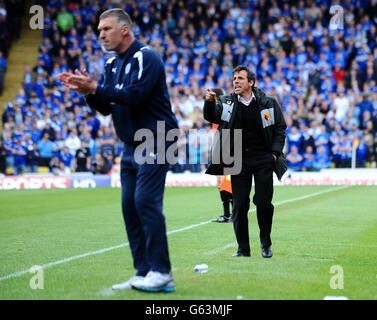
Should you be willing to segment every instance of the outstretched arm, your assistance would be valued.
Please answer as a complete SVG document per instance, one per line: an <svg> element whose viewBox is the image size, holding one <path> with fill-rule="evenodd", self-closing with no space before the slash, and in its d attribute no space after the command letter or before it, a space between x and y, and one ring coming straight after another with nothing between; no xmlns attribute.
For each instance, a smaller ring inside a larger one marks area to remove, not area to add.
<svg viewBox="0 0 377 320"><path fill-rule="evenodd" d="M204 107L203 109L203 113L204 119L212 123L219 124L220 122L220 117L221 113L218 112L218 107L216 102L217 100L216 93L210 89L207 89L205 99Z"/></svg>
<svg viewBox="0 0 377 320"><path fill-rule="evenodd" d="M104 115L109 115L111 112L111 108L109 102L99 96L99 97L95 96L96 91L98 86L98 83L88 75L87 71L85 69L81 72L75 69L75 74L67 72L64 72L59 75L59 79L62 83L62 84L70 89L82 94L85 95L87 104Z"/></svg>

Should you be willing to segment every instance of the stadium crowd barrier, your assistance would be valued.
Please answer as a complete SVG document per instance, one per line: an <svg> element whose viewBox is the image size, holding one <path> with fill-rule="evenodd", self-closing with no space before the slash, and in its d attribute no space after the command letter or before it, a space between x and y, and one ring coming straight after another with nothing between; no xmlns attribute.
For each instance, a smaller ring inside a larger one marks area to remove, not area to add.
<svg viewBox="0 0 377 320"><path fill-rule="evenodd" d="M55 176L51 174L34 174L19 176L4 176L0 177L0 190L35 189L44 189L58 188L62 189L69 188L83 188L112 187L117 188L121 186L119 174L103 175L94 175L90 173L75 173L68 176ZM301 172L287 171L280 182L274 175L274 184L277 185L377 185L377 169L327 169L317 172ZM190 173L174 174L169 172L166 179L166 187L176 187L183 186L187 187L204 186L217 186L216 176L212 176L200 173Z"/></svg>

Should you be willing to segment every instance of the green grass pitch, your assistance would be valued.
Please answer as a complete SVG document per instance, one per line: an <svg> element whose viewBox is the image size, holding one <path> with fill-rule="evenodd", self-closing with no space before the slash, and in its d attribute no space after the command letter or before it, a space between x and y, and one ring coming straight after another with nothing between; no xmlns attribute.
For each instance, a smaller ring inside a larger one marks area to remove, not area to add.
<svg viewBox="0 0 377 320"><path fill-rule="evenodd" d="M126 280L134 274L131 257L120 207L120 189L107 188L87 189L69 189L0 191L0 299L117 299L209 300L322 299L326 296L345 296L352 300L359 299L377 299L377 186L304 186L290 187L275 187L274 201L275 209L272 236L274 256L270 259L263 259L260 253L257 222L253 204L249 216L249 225L252 251L251 258L232 258L237 248L232 224L210 223L211 219L218 217L222 212L219 194L215 187L167 188L165 192L164 211L167 226L169 247L177 290L173 293L150 294L132 290L117 292L111 290L112 284ZM194 265L202 263L208 264L209 272L201 274L193 271ZM36 265L41 266L43 270L32 274L30 268ZM43 276L40 281L36 281L35 275Z"/></svg>

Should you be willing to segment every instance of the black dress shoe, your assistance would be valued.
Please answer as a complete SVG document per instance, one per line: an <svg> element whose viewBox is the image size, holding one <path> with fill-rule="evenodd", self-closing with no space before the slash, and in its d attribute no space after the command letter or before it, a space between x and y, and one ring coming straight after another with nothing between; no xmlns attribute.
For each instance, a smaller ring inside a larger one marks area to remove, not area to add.
<svg viewBox="0 0 377 320"><path fill-rule="evenodd" d="M238 252L234 254L231 256L236 257L250 257L250 253L249 253Z"/></svg>
<svg viewBox="0 0 377 320"><path fill-rule="evenodd" d="M271 247L262 247L262 257L265 258L271 258L273 255L273 251L272 253Z"/></svg>

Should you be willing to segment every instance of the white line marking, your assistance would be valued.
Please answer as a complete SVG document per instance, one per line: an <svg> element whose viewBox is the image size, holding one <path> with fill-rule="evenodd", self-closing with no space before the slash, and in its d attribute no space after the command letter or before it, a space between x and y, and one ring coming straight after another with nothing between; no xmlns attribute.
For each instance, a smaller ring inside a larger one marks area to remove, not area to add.
<svg viewBox="0 0 377 320"><path fill-rule="evenodd" d="M83 254L77 255L45 264L40 266L44 269L61 264L90 256L99 254L107 252L112 250L121 248L129 245L129 241L125 243L98 250L89 252ZM287 203L306 199L312 197L330 192L335 191L349 187L350 186L342 186L338 188L332 188L299 197L281 201L274 204L275 206ZM179 232L192 229L202 225L209 224L213 220L210 220L178 229L167 232L167 235L173 234ZM18 277L26 274L30 272L30 268L26 270L19 271L0 277L0 281ZM255 209L248 211L254 213Z"/></svg>
<svg viewBox="0 0 377 320"><path fill-rule="evenodd" d="M276 204L274 202L274 205L280 205L283 204L297 201L302 200L319 195L325 194L326 193L343 189L350 187L349 185L345 185L337 188L333 188L327 189L310 194L306 195L291 199L284 200L276 203Z"/></svg>
<svg viewBox="0 0 377 320"><path fill-rule="evenodd" d="M349 186L340 186L342 187L328 189L314 193L307 195L291 199L285 200L275 203L274 202L274 206L276 206L287 203L306 199L314 196L333 191L342 189L347 187ZM236 245L238 243L233 242L225 245L224 246L215 248L211 250L205 252L204 254L210 255L215 254L227 249ZM256 208L248 210L250 214L256 211Z"/></svg>
<svg viewBox="0 0 377 320"><path fill-rule="evenodd" d="M111 287L107 287L100 290L100 291L96 293L96 295L103 296L111 296L116 294L116 291L111 289L113 288Z"/></svg>
<svg viewBox="0 0 377 320"><path fill-rule="evenodd" d="M212 255L220 252L229 248L237 245L237 242L233 242L228 244L227 244L221 247L215 248L211 250L205 252L204 254L208 255Z"/></svg>

